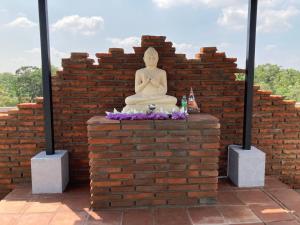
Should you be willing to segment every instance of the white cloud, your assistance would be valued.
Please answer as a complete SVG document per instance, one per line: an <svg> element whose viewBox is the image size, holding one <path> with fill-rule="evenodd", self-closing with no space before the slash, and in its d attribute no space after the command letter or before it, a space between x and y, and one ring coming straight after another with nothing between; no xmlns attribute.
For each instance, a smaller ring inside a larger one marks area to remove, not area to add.
<svg viewBox="0 0 300 225"><path fill-rule="evenodd" d="M10 62L17 65L27 65L28 60L24 57L23 57L17 56L19 57L15 57L11 59L9 59Z"/></svg>
<svg viewBox="0 0 300 225"><path fill-rule="evenodd" d="M176 53L185 54L186 54L187 58L194 58L195 54L199 51L200 47L189 43L176 43L174 42L173 44L176 49Z"/></svg>
<svg viewBox="0 0 300 225"><path fill-rule="evenodd" d="M29 53L36 54L40 54L40 48L32 48L34 49L27 50L24 52Z"/></svg>
<svg viewBox="0 0 300 225"><path fill-rule="evenodd" d="M7 13L8 11L8 10L4 8L0 8L0 13Z"/></svg>
<svg viewBox="0 0 300 225"><path fill-rule="evenodd" d="M217 23L222 26L231 28L232 29L239 30L243 29L246 23L247 17L247 8L245 7L227 7L222 10L222 13L220 17L218 18Z"/></svg>
<svg viewBox="0 0 300 225"><path fill-rule="evenodd" d="M141 40L140 37L132 36L129 37L125 38L108 38L107 40L111 42L114 46L115 47L125 48L123 49L127 52L132 52L133 50L133 48L131 47L138 46L141 44Z"/></svg>
<svg viewBox="0 0 300 225"><path fill-rule="evenodd" d="M264 9L260 10L258 20L258 31L267 32L280 31L291 29L292 25L290 21L293 17L299 14L299 10L296 8L291 6L285 9Z"/></svg>
<svg viewBox="0 0 300 225"><path fill-rule="evenodd" d="M241 2L241 0L152 0L153 3L158 7L163 9L167 9L173 7L184 5L200 6L215 7L222 7L232 5ZM243 3L244 0L242 0Z"/></svg>
<svg viewBox="0 0 300 225"><path fill-rule="evenodd" d="M51 56L59 59L67 57L68 55L67 53L60 51L53 47L51 47L50 50ZM27 50L24 52L36 55L39 55L41 52L40 48L32 48L34 49Z"/></svg>
<svg viewBox="0 0 300 225"><path fill-rule="evenodd" d="M201 6L212 7L217 8L221 10L220 14L217 20L217 24L224 27L235 30L240 30L245 28L247 24L248 4L248 0L151 0L157 7L164 9L168 9L172 7L185 6ZM264 32L285 31L292 27L291 20L294 17L299 14L299 6L300 8L299 0L260 0L258 3L258 23L257 27L258 31Z"/></svg>
<svg viewBox="0 0 300 225"><path fill-rule="evenodd" d="M188 43L182 42L184 43L179 43L173 42L173 45L176 49L176 53L181 54L186 54L186 57L189 59L193 59L195 58L195 54L200 52L201 47L208 46L216 46L219 52L220 51L227 51L231 48L232 44L227 42L213 43L202 43L201 45Z"/></svg>
<svg viewBox="0 0 300 225"><path fill-rule="evenodd" d="M62 30L69 31L75 33L79 33L85 35L91 35L95 34L98 30L103 29L104 24L104 20L102 17L98 16L86 17L82 17L78 15L70 15L72 16L68 16L64 17L53 24L52 25L52 29L55 31Z"/></svg>
<svg viewBox="0 0 300 225"><path fill-rule="evenodd" d="M60 51L55 48L51 47L50 50L51 54L55 57L60 59L63 58L68 57L68 54L64 52Z"/></svg>
<svg viewBox="0 0 300 225"><path fill-rule="evenodd" d="M294 17L298 15L300 11L293 5L291 0L284 2L284 5L282 0L265 0L260 2L258 9L257 28L258 31L263 32L286 31L292 27L291 20ZM235 30L240 30L246 27L247 23L247 19L248 9L246 4L238 6L232 6L222 9L222 13L219 17L217 21L219 25Z"/></svg>
<svg viewBox="0 0 300 225"><path fill-rule="evenodd" d="M16 19L12 21L5 25L8 27L12 27L15 28L13 27L22 28L31 28L36 26L38 25L34 22L33 22L26 17L20 17L16 18Z"/></svg>
<svg viewBox="0 0 300 225"><path fill-rule="evenodd" d="M270 51L271 51L277 48L277 45L271 44L269 44L265 46L265 50Z"/></svg>
<svg viewBox="0 0 300 225"><path fill-rule="evenodd" d="M27 57L22 60L23 61L19 60L16 64L23 65L30 65L41 66L41 53L40 48L32 48L34 49L26 50L25 53L27 53ZM67 53L60 51L53 47L50 48L51 60L51 64L57 66L60 70L61 66L61 59L69 56Z"/></svg>
<svg viewBox="0 0 300 225"><path fill-rule="evenodd" d="M186 54L187 58L193 59L194 57L195 59L195 54L200 52L200 48L204 46L216 46L219 52L220 51L227 51L230 49L231 45L231 44L227 42L215 43L206 43L203 45L202 43L202 46L189 43L176 43L174 42L173 44L176 49L176 53Z"/></svg>

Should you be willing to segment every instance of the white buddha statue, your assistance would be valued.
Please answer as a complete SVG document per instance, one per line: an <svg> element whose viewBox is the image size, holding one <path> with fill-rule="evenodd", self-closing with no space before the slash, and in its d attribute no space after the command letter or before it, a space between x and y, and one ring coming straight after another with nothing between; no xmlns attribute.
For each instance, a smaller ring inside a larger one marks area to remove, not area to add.
<svg viewBox="0 0 300 225"><path fill-rule="evenodd" d="M157 68L157 64L159 59L157 51L152 47L150 47L145 51L143 59L145 63L146 67L141 69L137 70L135 76L135 95L130 96L125 99L126 106L123 108L122 112L127 113L141 112L145 112L149 110L149 105L155 105L155 109L154 112L163 112L170 113L173 111L178 111L179 109L176 105L177 101L176 97L166 95L167 91L167 78L166 71L161 69Z"/></svg>

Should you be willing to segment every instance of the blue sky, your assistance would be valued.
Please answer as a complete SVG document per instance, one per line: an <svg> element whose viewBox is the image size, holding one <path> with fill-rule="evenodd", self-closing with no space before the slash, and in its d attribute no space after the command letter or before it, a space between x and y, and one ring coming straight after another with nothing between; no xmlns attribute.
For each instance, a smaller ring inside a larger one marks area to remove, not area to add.
<svg viewBox="0 0 300 225"><path fill-rule="evenodd" d="M53 65L60 66L60 58L69 56L71 52L77 51L88 52L92 58L96 52L107 52L109 47L123 47L126 52L132 52L132 46L138 46L142 34L167 36L167 40L173 41L178 53L186 53L188 58L192 58L202 46L215 46L221 51L225 51L228 57L237 57L239 67L244 69L245 63L246 35L247 0L100 0L48 0L51 50L51 60ZM293 68L300 69L300 0L259 0L256 64L274 63L286 68ZM37 1L11 0L1 0L0 7L0 72L8 71L13 72L19 67L25 65L33 65L40 66L40 57Z"/></svg>

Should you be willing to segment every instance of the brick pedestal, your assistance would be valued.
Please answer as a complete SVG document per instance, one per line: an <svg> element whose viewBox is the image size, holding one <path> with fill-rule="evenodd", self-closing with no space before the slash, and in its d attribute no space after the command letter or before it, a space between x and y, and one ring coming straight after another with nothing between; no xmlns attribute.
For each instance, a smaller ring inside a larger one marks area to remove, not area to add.
<svg viewBox="0 0 300 225"><path fill-rule="evenodd" d="M88 134L92 208L149 206L156 205L194 205L214 200L216 196L217 185L220 125L215 117L205 114L197 115L190 115L188 119L176 121L172 120L130 121L121 121L109 120L101 116L92 117L88 122Z"/></svg>

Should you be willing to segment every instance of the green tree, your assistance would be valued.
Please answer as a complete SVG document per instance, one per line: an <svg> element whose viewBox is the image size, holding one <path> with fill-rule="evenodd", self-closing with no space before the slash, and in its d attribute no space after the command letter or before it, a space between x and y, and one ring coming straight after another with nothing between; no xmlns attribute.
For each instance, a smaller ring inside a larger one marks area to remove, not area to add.
<svg viewBox="0 0 300 225"><path fill-rule="evenodd" d="M281 70L281 68L277 65L267 64L263 64L265 65L260 65L256 67L255 72L255 76L254 80L255 84L259 84L263 90L271 90L274 92L276 92L275 87L277 81L278 83L278 81L277 77Z"/></svg>
<svg viewBox="0 0 300 225"><path fill-rule="evenodd" d="M277 65L269 64L265 64L263 65L259 65L255 70L255 84L260 85L261 89L267 90L271 90L275 94L284 96L289 99L294 99L292 100L300 101L300 71L293 69L284 69Z"/></svg>
<svg viewBox="0 0 300 225"><path fill-rule="evenodd" d="M18 102L33 102L34 98L38 96L42 96L42 75L41 71L42 70L37 67L27 66L26 67L22 67L17 70L16 73L16 81L14 87L16 95L18 99Z"/></svg>
<svg viewBox="0 0 300 225"><path fill-rule="evenodd" d="M0 74L0 106L13 106L19 103L26 102L33 102L36 97L42 96L42 72L40 68L32 66L25 66L18 69L15 74L9 73L4 73ZM52 75L56 75L57 68L52 65L51 71L52 69Z"/></svg>
<svg viewBox="0 0 300 225"><path fill-rule="evenodd" d="M7 106L14 106L18 103L17 99L15 95L14 86L16 80L16 76L14 74L10 73L1 73L0 76L0 107Z"/></svg>

